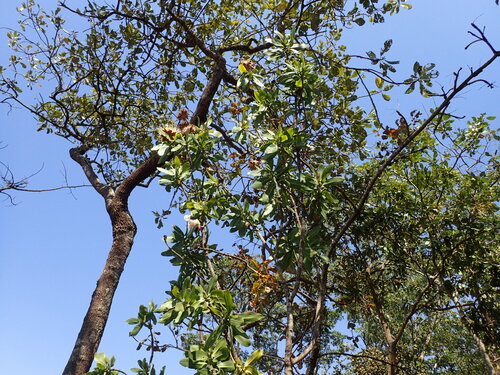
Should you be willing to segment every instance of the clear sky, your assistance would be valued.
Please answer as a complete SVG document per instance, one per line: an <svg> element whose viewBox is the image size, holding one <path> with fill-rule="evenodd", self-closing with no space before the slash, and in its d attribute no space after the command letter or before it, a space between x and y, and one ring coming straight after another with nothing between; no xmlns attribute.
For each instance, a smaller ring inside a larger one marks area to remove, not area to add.
<svg viewBox="0 0 500 375"><path fill-rule="evenodd" d="M71 351L97 279L101 272L111 241L110 226L101 197L91 188L82 188L71 191L65 190L43 193L12 193L16 206L0 199L0 319L2 338L0 342L0 372L5 374L34 375L51 375L61 373ZM416 60L435 63L441 75L438 81L447 88L453 81L453 72L460 68L476 67L490 57L489 49L479 44L466 51L463 47L472 39L467 35L471 21L485 27L493 44L500 48L500 6L494 5L494 0L413 0L413 9L390 18L386 24L349 31L344 35L352 53L362 54L369 49L378 51L386 39L395 39L390 57L401 61L400 67L408 73ZM134 247L128 261L115 297L109 321L99 350L117 357L117 367L127 371L136 364L136 360L147 355L135 351L136 344L128 337L129 327L124 320L136 315L138 304L147 304L151 299L161 304L169 280L176 278L176 272L160 254L164 247L161 236L168 233L172 223L182 223L182 216L168 221L162 230L156 230L151 212L167 207L169 196L154 183L149 189L137 189L130 199L130 209L139 228ZM35 189L49 188L65 185L65 175L70 184L77 185L87 182L78 166L69 158L68 151L71 145L64 139L36 132L37 122L25 111L15 108L9 112L7 106L0 106L0 161L9 165L17 180L40 171L30 179L29 187ZM483 112L500 117L500 89L491 90L478 86L467 91L452 105L457 115L477 115ZM415 108L426 114L433 101L415 96L397 98L394 94L391 102L377 101L386 118L396 117L396 109L406 113ZM191 373L179 365L180 354L168 351L157 356L157 363L166 363L168 374ZM1 0L0 26L14 27L17 17L15 1ZM0 30L0 65L6 66L9 53L4 30ZM500 84L500 62L496 62L483 77ZM53 8L56 0L45 0L41 3Z"/></svg>

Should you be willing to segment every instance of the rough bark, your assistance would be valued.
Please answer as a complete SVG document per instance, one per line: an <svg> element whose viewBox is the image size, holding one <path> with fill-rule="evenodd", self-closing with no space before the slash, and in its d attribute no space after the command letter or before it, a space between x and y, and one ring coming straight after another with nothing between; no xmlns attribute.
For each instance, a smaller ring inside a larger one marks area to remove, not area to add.
<svg viewBox="0 0 500 375"><path fill-rule="evenodd" d="M108 186L102 183L92 169L89 161L83 154L86 150L82 148L75 148L70 151L70 156L81 166L90 182L105 200L105 205L112 225L113 241L103 270L92 296L91 301L72 352L62 375L80 375L89 371L101 340L108 318L113 298L126 262L131 250L136 232L136 226L128 209L128 200L133 189L145 178L155 172L158 159L158 155L154 154L148 159L123 181L116 192Z"/></svg>
<svg viewBox="0 0 500 375"><path fill-rule="evenodd" d="M136 231L136 227L128 210L124 208L120 201L109 207L113 213L112 217L114 238L104 269L99 279L95 290L92 296L90 305L83 321L83 323L70 358L63 373L68 375L73 374L82 374L88 371L92 363L95 352L96 353L101 340L108 317L113 297L119 281L120 276L123 271L126 260L131 250Z"/></svg>
<svg viewBox="0 0 500 375"><path fill-rule="evenodd" d="M99 279L70 357L62 375L82 375L89 371L98 348L108 319L112 301L127 259L131 251L136 231L136 226L128 209L128 200L134 188L138 186L143 180L155 172L159 159L158 155L154 153L143 163L132 172L119 186L116 191L99 180L89 161L84 155L87 150L83 145L70 150L70 155L82 168L87 178L97 192L104 198L106 208L112 225L113 239L111 248L102 273ZM214 70L199 100L190 122L196 124L203 123L207 118L208 110L214 96L220 85L225 67L225 60L220 56Z"/></svg>

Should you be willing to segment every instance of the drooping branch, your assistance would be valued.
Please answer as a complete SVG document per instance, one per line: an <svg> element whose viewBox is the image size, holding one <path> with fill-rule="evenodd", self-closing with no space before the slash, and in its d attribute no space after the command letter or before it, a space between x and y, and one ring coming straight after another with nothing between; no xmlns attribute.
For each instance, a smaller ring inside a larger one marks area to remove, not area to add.
<svg viewBox="0 0 500 375"><path fill-rule="evenodd" d="M26 181L22 180L22 181L9 183L6 185L0 188L0 193L4 193L4 191L9 189L23 192L34 193L39 193L55 191L66 189L75 189L85 187L90 187L91 185L84 184L80 185L70 185L60 186L52 188L32 189L26 188L21 186L26 186Z"/></svg>
<svg viewBox="0 0 500 375"><path fill-rule="evenodd" d="M274 45L273 44L269 42L253 47L251 47L251 42L253 39L247 44L245 44L231 45L223 47L218 50L220 53L232 51L239 51L246 52L250 54L253 54L270 48Z"/></svg>

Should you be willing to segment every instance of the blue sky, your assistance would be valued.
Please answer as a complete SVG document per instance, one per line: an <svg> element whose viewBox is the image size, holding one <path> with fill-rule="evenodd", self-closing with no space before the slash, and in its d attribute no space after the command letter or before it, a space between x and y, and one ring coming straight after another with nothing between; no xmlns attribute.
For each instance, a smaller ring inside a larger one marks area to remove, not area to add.
<svg viewBox="0 0 500 375"><path fill-rule="evenodd" d="M8 201L0 201L0 317L2 336L0 343L0 373L52 375L62 371L72 348L97 279L102 269L111 241L110 226L101 197L92 188L81 188L71 191L65 190L43 193L12 193L17 204L11 207ZM466 51L463 47L472 39L467 35L471 21L485 27L494 45L500 48L500 7L494 5L494 0L440 0L414 0L412 9L390 18L386 24L352 30L345 34L351 52L362 54L370 48L377 52L387 38L395 39L390 57L401 61L401 69L409 72L415 60L435 63L441 74L438 81L447 88L453 81L452 73L459 68L476 67L490 57L489 49L479 44ZM151 299L161 304L169 280L176 278L175 269L159 254L164 248L161 236L168 233L171 223L182 223L181 216L166 222L162 230L156 230L151 212L167 207L169 196L154 182L149 189L136 189L130 201L130 209L139 228L135 243L118 288L107 327L99 350L116 356L118 367L127 370L146 354L135 352L135 343L128 337L129 327L124 320L135 316L139 304L147 304ZM40 172L31 178L29 187L34 189L49 188L66 184L65 174L70 184L77 185L87 182L78 166L69 158L68 151L71 145L64 139L36 132L37 122L25 111L0 106L0 161L8 164L18 179ZM477 115L483 112L500 117L500 89L491 90L477 86L468 90L452 105L457 115ZM390 102L378 100L379 109L387 119L396 118L396 109L405 113L417 108L426 114L434 99L425 99L414 96L396 97ZM166 364L169 373L191 373L177 364L181 356L173 351L158 356L158 363ZM5 1L0 14L0 26L16 26L15 2ZM4 31L0 30L0 65L6 65L9 53ZM483 77L500 84L500 62L496 62ZM42 4L53 7L57 1L43 0Z"/></svg>

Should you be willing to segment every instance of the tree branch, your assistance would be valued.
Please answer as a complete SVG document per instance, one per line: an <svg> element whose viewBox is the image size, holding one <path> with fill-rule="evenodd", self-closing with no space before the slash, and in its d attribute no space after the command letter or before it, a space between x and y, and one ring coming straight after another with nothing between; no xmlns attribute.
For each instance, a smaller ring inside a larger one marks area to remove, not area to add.
<svg viewBox="0 0 500 375"><path fill-rule="evenodd" d="M80 165L84 173L91 184L98 193L107 201L113 199L115 193L113 189L101 181L93 169L88 159L84 155L87 150L86 146L78 146L70 149L69 153L71 158Z"/></svg>
<svg viewBox="0 0 500 375"><path fill-rule="evenodd" d="M446 96L442 102L422 124L405 139L379 167L366 186L364 191L354 211L332 240L328 254L329 259L333 256L336 247L347 231L359 216L363 210L366 202L377 181L402 151L408 147L423 130L427 128L434 119L439 115L441 115L443 110L448 107L454 97L469 85L473 79L479 75L500 56L500 51L495 51L492 57L482 65L471 73L458 87L454 87L450 94Z"/></svg>
<svg viewBox="0 0 500 375"><path fill-rule="evenodd" d="M239 51L248 52L246 53L253 54L270 48L274 45L270 42L262 44L252 48L250 46L253 39L251 39L249 43L245 44L231 45L224 47L218 49L218 52L221 53L232 51Z"/></svg>

